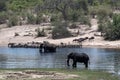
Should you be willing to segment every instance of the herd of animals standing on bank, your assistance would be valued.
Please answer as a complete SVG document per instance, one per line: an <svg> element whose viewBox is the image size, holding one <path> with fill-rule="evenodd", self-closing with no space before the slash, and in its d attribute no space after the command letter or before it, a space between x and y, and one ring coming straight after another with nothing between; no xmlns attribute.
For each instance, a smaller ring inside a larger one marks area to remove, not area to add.
<svg viewBox="0 0 120 80"><path fill-rule="evenodd" d="M56 50L57 46L53 44L51 44L48 42L44 41L43 43L35 42L37 43L33 42L32 41L32 45L28 45L31 43L24 44L24 45L19 43L19 44L16 45L15 43L10 43L9 42L8 47L14 48L18 48L16 47L20 48L18 47L31 48L39 48L40 53L41 53L45 52L43 53L50 52L56 52ZM69 64L69 60L72 59L73 60L72 67L75 68L77 67L77 62L84 63L86 69L87 67L88 69L88 64L90 61L89 56L85 53L80 53L72 52L68 54L67 57L67 66L71 66ZM86 40L88 39L90 41L94 39L94 37L89 37L91 38L86 37L85 38L73 39L73 42L76 42L81 43Z"/></svg>
<svg viewBox="0 0 120 80"><path fill-rule="evenodd" d="M8 47L13 48L41 48L39 47L44 45L45 46L52 46L50 45L54 46L53 45L57 47L70 47L70 45L71 45L72 48L72 46L75 47L73 46L79 47L79 46L71 44L67 44L64 44L64 42L61 42L60 45L51 44L47 41L43 41L43 43L41 42L36 42L32 41L34 42L20 43L8 43ZM94 40L96 38L93 36L91 37L87 37L83 38L73 39L72 42L81 43L81 46L79 43L80 47L82 46L82 42L83 42L88 39L90 41Z"/></svg>

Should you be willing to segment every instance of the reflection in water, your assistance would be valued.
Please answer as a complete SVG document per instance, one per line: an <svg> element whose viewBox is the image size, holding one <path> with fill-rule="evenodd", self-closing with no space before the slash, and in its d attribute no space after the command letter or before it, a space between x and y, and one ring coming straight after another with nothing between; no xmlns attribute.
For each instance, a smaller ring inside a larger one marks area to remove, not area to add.
<svg viewBox="0 0 120 80"><path fill-rule="evenodd" d="M114 53L116 54L112 56L114 56L114 69L115 73L120 74L120 68L119 70L120 66L120 57L119 53Z"/></svg>
<svg viewBox="0 0 120 80"><path fill-rule="evenodd" d="M0 63L2 61L6 61L7 59L7 58L4 54L0 54Z"/></svg>
<svg viewBox="0 0 120 80"><path fill-rule="evenodd" d="M3 64L6 64L7 58L4 54L0 54L0 60L1 64L0 62L0 67L7 67Z"/></svg>
<svg viewBox="0 0 120 80"><path fill-rule="evenodd" d="M67 55L71 52L84 52L88 54L90 58L90 64L89 69L98 70L106 70L110 72L114 72L118 74L120 74L120 50L114 49L110 49L94 48L63 48L57 49L57 52L55 53L39 53L39 51L38 49L34 49L26 48L28 49L22 48L11 48L1 47L0 50L0 68L65 68L66 66L66 61ZM78 63L78 68L84 68L84 65L80 63Z"/></svg>

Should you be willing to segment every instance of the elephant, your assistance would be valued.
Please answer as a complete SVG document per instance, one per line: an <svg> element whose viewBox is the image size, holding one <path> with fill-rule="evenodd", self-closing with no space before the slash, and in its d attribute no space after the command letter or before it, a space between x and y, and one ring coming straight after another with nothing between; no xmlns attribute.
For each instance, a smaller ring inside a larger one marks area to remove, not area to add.
<svg viewBox="0 0 120 80"><path fill-rule="evenodd" d="M44 44L40 44L40 45L39 49L42 54L43 51L42 50L43 48L44 52L56 52L56 46L51 44L46 44L48 45Z"/></svg>
<svg viewBox="0 0 120 80"><path fill-rule="evenodd" d="M67 66L71 66L69 64L69 60L72 59L73 61L72 67L75 68L77 67L77 62L84 63L85 64L85 68L88 68L88 63L90 63L89 56L85 53L80 53L72 52L68 54L67 57Z"/></svg>

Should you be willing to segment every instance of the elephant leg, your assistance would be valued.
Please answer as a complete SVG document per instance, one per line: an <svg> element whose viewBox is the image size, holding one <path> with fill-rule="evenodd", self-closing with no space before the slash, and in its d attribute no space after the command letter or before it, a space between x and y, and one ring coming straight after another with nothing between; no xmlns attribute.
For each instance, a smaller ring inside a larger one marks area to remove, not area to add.
<svg viewBox="0 0 120 80"><path fill-rule="evenodd" d="M70 58L68 56L67 62L67 66L70 66L69 63Z"/></svg>
<svg viewBox="0 0 120 80"><path fill-rule="evenodd" d="M48 52L48 50L45 46L44 48L44 52Z"/></svg>
<svg viewBox="0 0 120 80"><path fill-rule="evenodd" d="M85 68L88 68L88 62L84 62L85 66Z"/></svg>
<svg viewBox="0 0 120 80"><path fill-rule="evenodd" d="M76 68L77 67L77 63L74 59L73 61L73 65L72 63L73 68Z"/></svg>
<svg viewBox="0 0 120 80"><path fill-rule="evenodd" d="M42 54L42 49L40 49L39 50Z"/></svg>

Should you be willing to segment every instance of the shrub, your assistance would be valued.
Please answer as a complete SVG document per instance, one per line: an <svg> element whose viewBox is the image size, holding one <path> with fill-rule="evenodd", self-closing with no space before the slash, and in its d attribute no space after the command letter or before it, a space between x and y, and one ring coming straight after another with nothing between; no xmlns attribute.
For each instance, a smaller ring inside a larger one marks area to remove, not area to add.
<svg viewBox="0 0 120 80"><path fill-rule="evenodd" d="M67 23L63 22L65 23L58 22L57 21L55 25L54 23L54 28L52 30L52 38L55 39L61 38L70 37L71 35L72 34L68 31L67 27Z"/></svg>
<svg viewBox="0 0 120 80"><path fill-rule="evenodd" d="M106 29L105 34L104 38L108 40L119 40L120 38L120 15L114 15L113 20L113 22L109 22L107 25L107 29L106 27L105 31Z"/></svg>
<svg viewBox="0 0 120 80"><path fill-rule="evenodd" d="M105 24L100 23L98 26L98 31L103 32L104 32L105 28Z"/></svg>
<svg viewBox="0 0 120 80"><path fill-rule="evenodd" d="M39 24L42 22L42 14L39 13L38 15L37 13L36 22L34 23Z"/></svg>
<svg viewBox="0 0 120 80"><path fill-rule="evenodd" d="M110 19L108 18L112 18L113 14L113 12L109 6L105 6L103 5L102 7L102 5L98 7L97 12L97 17L99 21L97 22L102 23L106 22Z"/></svg>
<svg viewBox="0 0 120 80"><path fill-rule="evenodd" d="M35 30L37 33L36 37L44 37L45 36L45 32L44 29L40 30L40 28L38 28Z"/></svg>
<svg viewBox="0 0 120 80"><path fill-rule="evenodd" d="M51 22L59 21L60 19L60 15L53 14L51 17Z"/></svg>
<svg viewBox="0 0 120 80"><path fill-rule="evenodd" d="M28 24L36 24L36 17L32 14L28 14L27 17Z"/></svg>
<svg viewBox="0 0 120 80"><path fill-rule="evenodd" d="M8 27L16 26L18 23L18 17L13 15L14 16L9 16L8 25Z"/></svg>
<svg viewBox="0 0 120 80"><path fill-rule="evenodd" d="M76 10L69 12L69 20L73 21L74 22L78 21L79 18L81 13L79 12L81 11L74 11Z"/></svg>
<svg viewBox="0 0 120 80"><path fill-rule="evenodd" d="M91 26L90 20L89 17L85 16L81 16L79 19L80 23L82 24L86 24L90 26Z"/></svg>
<svg viewBox="0 0 120 80"><path fill-rule="evenodd" d="M69 28L72 29L78 28L78 26L74 23L70 25Z"/></svg>
<svg viewBox="0 0 120 80"><path fill-rule="evenodd" d="M7 16L5 12L0 12L0 24L2 24L6 22L7 18Z"/></svg>
<svg viewBox="0 0 120 80"><path fill-rule="evenodd" d="M108 18L108 14L106 10L104 9L102 9L98 11L98 17L99 23L104 23L104 20L105 22Z"/></svg>

